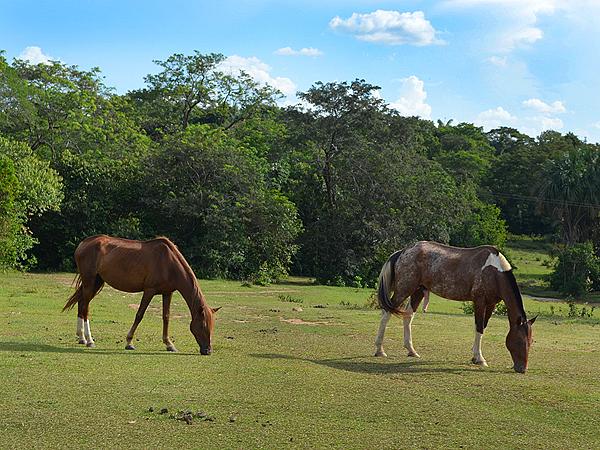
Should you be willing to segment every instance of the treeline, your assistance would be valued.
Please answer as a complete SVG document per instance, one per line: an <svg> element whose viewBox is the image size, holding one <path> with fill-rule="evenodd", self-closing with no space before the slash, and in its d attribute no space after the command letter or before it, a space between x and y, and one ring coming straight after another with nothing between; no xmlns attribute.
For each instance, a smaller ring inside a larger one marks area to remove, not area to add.
<svg viewBox="0 0 600 450"><path fill-rule="evenodd" d="M176 54L157 63L160 72L146 76L144 88L119 95L104 85L99 68L88 71L58 62L34 65L16 59L10 64L0 53L0 259L2 266L56 270L73 270L73 250L85 236L103 233L141 240L163 234L179 245L199 276L249 279L262 284L292 273L316 276L320 281L338 284L372 285L386 256L414 240L429 239L466 247L490 242L502 247L509 232L550 236L569 247L586 245L585 254L595 262L599 234L600 176L599 146L582 141L576 135L547 131L534 139L512 128L498 128L487 133L472 124L438 123L397 114L377 95L378 87L363 81L318 83L298 95L302 103L292 107L278 107L279 92L242 73L231 74L220 70L224 55L195 53L191 55Z"/></svg>

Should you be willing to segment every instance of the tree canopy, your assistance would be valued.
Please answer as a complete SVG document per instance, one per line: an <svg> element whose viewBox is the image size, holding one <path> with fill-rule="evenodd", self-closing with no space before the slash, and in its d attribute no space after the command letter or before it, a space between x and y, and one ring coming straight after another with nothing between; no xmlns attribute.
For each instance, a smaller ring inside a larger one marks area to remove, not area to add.
<svg viewBox="0 0 600 450"><path fill-rule="evenodd" d="M269 282L293 272L337 284L372 285L386 255L416 240L429 239L464 246L504 244L508 232L550 235L567 244L598 239L600 206L599 147L573 135L547 131L533 138L513 128L501 127L487 132L471 123L437 122L399 115L379 96L379 87L364 80L317 82L298 95L300 105L280 107L278 91L241 71L231 72L222 53L192 54L175 54L157 63L157 72L145 76L145 86L121 95L104 85L100 69L83 70L57 61L34 65L16 59L10 64L0 52L0 261L5 268L32 265L47 269L73 269L72 250L86 236L103 233L141 240L164 234L175 241L200 275Z"/></svg>

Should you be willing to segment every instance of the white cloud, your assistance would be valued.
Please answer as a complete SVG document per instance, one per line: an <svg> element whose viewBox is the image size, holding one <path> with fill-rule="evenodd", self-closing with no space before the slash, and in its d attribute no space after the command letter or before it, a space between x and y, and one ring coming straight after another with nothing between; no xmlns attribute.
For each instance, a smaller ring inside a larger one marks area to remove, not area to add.
<svg viewBox="0 0 600 450"><path fill-rule="evenodd" d="M503 108L499 106L499 107L481 112L477 117L475 122L483 127L488 130L500 127L501 126L514 126L518 119Z"/></svg>
<svg viewBox="0 0 600 450"><path fill-rule="evenodd" d="M522 125L518 128L525 133L530 136L537 136L544 131L551 130L559 130L563 128L564 124L562 120L558 118L549 117L545 116L535 116L531 117L527 117L522 121Z"/></svg>
<svg viewBox="0 0 600 450"><path fill-rule="evenodd" d="M548 117L537 117L533 119L540 123L542 130L557 130L562 129L564 125L562 120L558 118Z"/></svg>
<svg viewBox="0 0 600 450"><path fill-rule="evenodd" d="M562 101L557 100L550 104L546 103L538 98L532 98L527 100L522 103L525 107L532 109L540 113L545 114L557 114L566 112L566 109Z"/></svg>
<svg viewBox="0 0 600 450"><path fill-rule="evenodd" d="M277 50L274 53L278 55L287 56L322 56L323 52L319 49L310 47L306 48L301 48L300 50L296 50L288 46L289 47L284 47Z"/></svg>
<svg viewBox="0 0 600 450"><path fill-rule="evenodd" d="M486 61L498 67L506 67L507 65L507 58L506 56L502 57L496 56L492 56L486 59Z"/></svg>
<svg viewBox="0 0 600 450"><path fill-rule="evenodd" d="M600 121L596 122L593 125L594 128L600 129Z"/></svg>
<svg viewBox="0 0 600 450"><path fill-rule="evenodd" d="M251 57L247 58L236 55L231 55L219 65L219 70L231 74L235 74L242 70L258 82L268 84L282 92L285 95L293 95L296 91L296 85L292 80L286 77L273 77L270 73L271 67L256 57Z"/></svg>
<svg viewBox="0 0 600 450"><path fill-rule="evenodd" d="M419 116L426 119L429 119L431 115L431 106L426 103L427 94L425 90L423 81L413 75L409 77L402 79L402 86L400 92L400 98L394 102L390 103L390 107L397 110L402 116Z"/></svg>
<svg viewBox="0 0 600 450"><path fill-rule="evenodd" d="M44 64L50 64L52 60L58 60L43 53L41 48L36 46L29 46L24 49L18 57L18 59L27 61L32 64L36 65L41 63Z"/></svg>
<svg viewBox="0 0 600 450"><path fill-rule="evenodd" d="M357 39L372 42L394 45L410 44L421 46L444 43L436 37L436 31L428 20L426 20L423 11L407 12L402 13L397 11L378 10L367 14L354 13L347 19L343 19L337 16L330 21L329 26L333 29L353 34Z"/></svg>
<svg viewBox="0 0 600 450"><path fill-rule="evenodd" d="M559 10L570 8L570 2L566 0L446 0L445 5L457 8L470 8L483 7L488 15L492 14L499 17L499 21L503 26L495 40L494 47L495 52L509 53L516 48L532 44L543 38L543 32L538 25L540 15L550 15Z"/></svg>

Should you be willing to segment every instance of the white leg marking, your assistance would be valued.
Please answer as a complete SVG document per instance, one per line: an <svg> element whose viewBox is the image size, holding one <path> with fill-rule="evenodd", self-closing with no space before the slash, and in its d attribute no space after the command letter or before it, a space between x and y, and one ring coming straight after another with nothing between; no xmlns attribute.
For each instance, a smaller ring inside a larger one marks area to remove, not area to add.
<svg viewBox="0 0 600 450"><path fill-rule="evenodd" d="M84 325L84 332L87 343L86 345L89 347L94 347L95 345L94 341L91 335L89 320L85 320Z"/></svg>
<svg viewBox="0 0 600 450"><path fill-rule="evenodd" d="M86 344L87 343L84 337L84 319L80 317L77 317L77 325L76 334L79 340L78 343L82 344Z"/></svg>
<svg viewBox="0 0 600 450"><path fill-rule="evenodd" d="M390 313L382 309L382 315L380 323L375 342L376 349L375 356L387 356L383 348L383 341L386 328L389 321L391 317L391 313Z"/></svg>
<svg viewBox="0 0 600 450"><path fill-rule="evenodd" d="M472 363L480 365L487 366L487 363L485 359L482 354L481 347L483 334L475 331L475 338L472 350L473 354Z"/></svg>
<svg viewBox="0 0 600 450"><path fill-rule="evenodd" d="M422 309L424 313L427 312L428 307L429 303L429 300L430 292L427 290L424 291L424 296Z"/></svg>
<svg viewBox="0 0 600 450"><path fill-rule="evenodd" d="M404 346L408 351L408 356L420 357L413 347L412 338L412 331L411 326L414 314L412 307L409 303L408 307L403 314L404 338Z"/></svg>

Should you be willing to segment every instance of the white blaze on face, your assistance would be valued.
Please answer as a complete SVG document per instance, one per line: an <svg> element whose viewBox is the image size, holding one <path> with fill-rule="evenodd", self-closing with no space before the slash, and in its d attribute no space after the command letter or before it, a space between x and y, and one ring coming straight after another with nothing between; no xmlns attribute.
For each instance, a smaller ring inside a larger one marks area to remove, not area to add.
<svg viewBox="0 0 600 450"><path fill-rule="evenodd" d="M482 268L482 270L489 266L495 267L499 272L505 272L511 270L512 268L511 266L504 256L500 252L497 256L491 252L487 259Z"/></svg>

